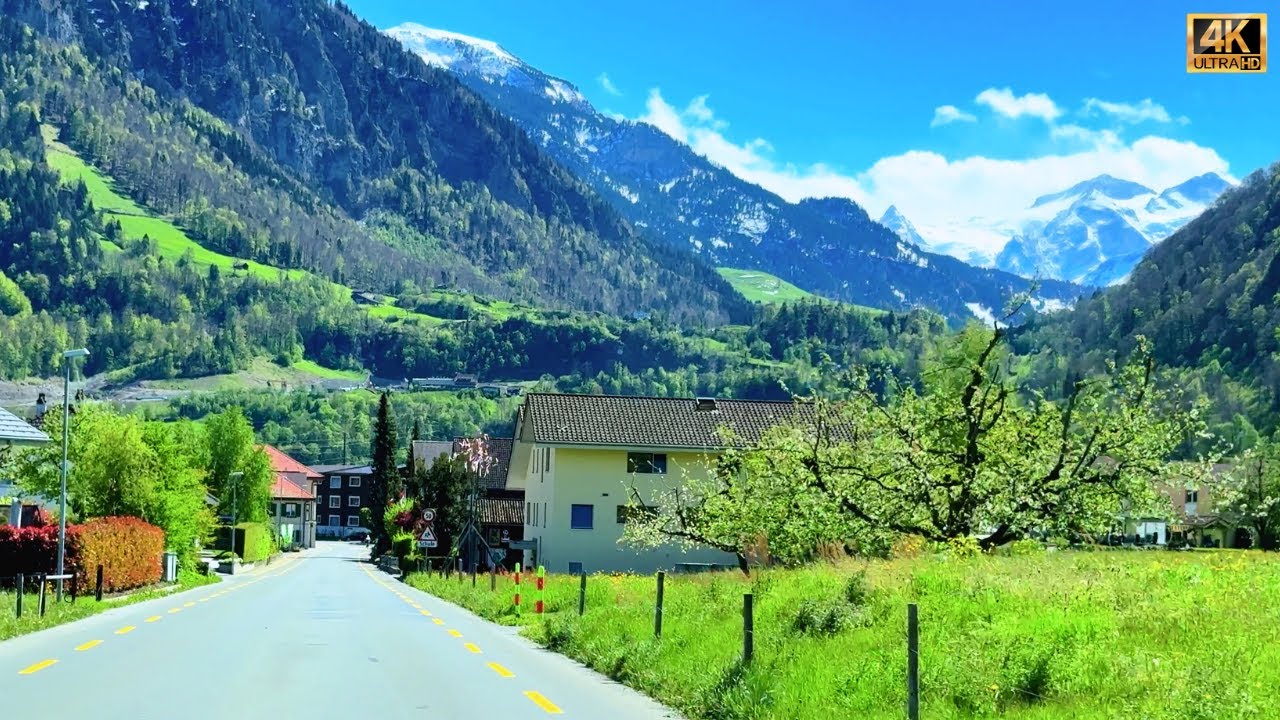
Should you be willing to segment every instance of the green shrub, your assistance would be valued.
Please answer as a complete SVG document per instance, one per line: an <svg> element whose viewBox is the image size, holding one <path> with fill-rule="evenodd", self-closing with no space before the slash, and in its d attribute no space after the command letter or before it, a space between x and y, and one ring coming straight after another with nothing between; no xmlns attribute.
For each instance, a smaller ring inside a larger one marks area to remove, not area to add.
<svg viewBox="0 0 1280 720"><path fill-rule="evenodd" d="M415 548L415 540L413 536L409 534L397 534L393 540L392 546L393 554L400 559L404 559L409 557L414 554Z"/></svg>
<svg viewBox="0 0 1280 720"><path fill-rule="evenodd" d="M803 602L798 609L792 628L801 633L816 635L836 635L848 629L865 624L866 618L860 609L847 603L816 600L811 599Z"/></svg>
<svg viewBox="0 0 1280 720"><path fill-rule="evenodd" d="M1044 553L1044 547L1039 541L1029 538L1013 541L1008 547L1008 553L1013 556L1032 556Z"/></svg>
<svg viewBox="0 0 1280 720"><path fill-rule="evenodd" d="M860 571L849 578L846 582L844 592L846 602L856 607L861 607L865 605L868 599L870 592L866 577L865 571Z"/></svg>
<svg viewBox="0 0 1280 720"><path fill-rule="evenodd" d="M981 549L977 539L971 536L964 536L966 537L952 538L948 543L948 554L952 557L958 559L966 559L975 557L981 554Z"/></svg>
<svg viewBox="0 0 1280 720"><path fill-rule="evenodd" d="M253 522L239 523L234 529L235 539L235 552L243 561L249 563L263 561L276 552L275 532L273 526L267 523Z"/></svg>

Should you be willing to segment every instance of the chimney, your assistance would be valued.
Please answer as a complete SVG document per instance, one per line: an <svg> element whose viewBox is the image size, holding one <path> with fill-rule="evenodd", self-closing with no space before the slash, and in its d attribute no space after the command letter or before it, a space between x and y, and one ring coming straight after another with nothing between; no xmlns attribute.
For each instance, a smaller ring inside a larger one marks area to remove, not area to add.
<svg viewBox="0 0 1280 720"><path fill-rule="evenodd" d="M698 397L696 400L695 412L716 412L718 411L716 398L708 397Z"/></svg>

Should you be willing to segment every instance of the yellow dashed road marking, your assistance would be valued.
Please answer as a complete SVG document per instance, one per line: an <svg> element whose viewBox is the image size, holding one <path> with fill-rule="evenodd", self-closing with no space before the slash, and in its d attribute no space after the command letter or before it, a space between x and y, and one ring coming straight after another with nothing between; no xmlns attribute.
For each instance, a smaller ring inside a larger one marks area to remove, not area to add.
<svg viewBox="0 0 1280 720"><path fill-rule="evenodd" d="M24 675L32 674L48 667L56 663L57 659L46 659L21 670L17 674Z"/></svg>
<svg viewBox="0 0 1280 720"><path fill-rule="evenodd" d="M419 611L421 612L420 613L425 616L431 616L431 613L427 610L423 609Z"/></svg>
<svg viewBox="0 0 1280 720"><path fill-rule="evenodd" d="M180 612L182 608L172 608L168 611L171 615L172 614Z"/></svg>
<svg viewBox="0 0 1280 720"><path fill-rule="evenodd" d="M445 624L443 619L438 618L433 618L433 622L438 625L442 625Z"/></svg>
<svg viewBox="0 0 1280 720"><path fill-rule="evenodd" d="M92 648L102 643L102 640L92 640L84 643L80 645L75 647L75 651L84 651Z"/></svg>
<svg viewBox="0 0 1280 720"><path fill-rule="evenodd" d="M454 637L461 638L462 634L458 631L455 629L449 629L448 631L450 635Z"/></svg>
<svg viewBox="0 0 1280 720"><path fill-rule="evenodd" d="M196 602L188 602L184 604L184 607L191 607L195 606Z"/></svg>
<svg viewBox="0 0 1280 720"><path fill-rule="evenodd" d="M121 628L114 632L118 635L123 635L128 633L136 629L136 626L129 625Z"/></svg>
<svg viewBox="0 0 1280 720"><path fill-rule="evenodd" d="M549 714L562 714L562 710L547 699L547 698L536 691L525 691L524 694L537 705Z"/></svg>
<svg viewBox="0 0 1280 720"><path fill-rule="evenodd" d="M481 653L480 648L473 643L468 642L464 644L464 647L471 652L477 654Z"/></svg>
<svg viewBox="0 0 1280 720"><path fill-rule="evenodd" d="M495 662L488 662L487 666L502 677L507 678L514 677L513 673L501 665Z"/></svg>

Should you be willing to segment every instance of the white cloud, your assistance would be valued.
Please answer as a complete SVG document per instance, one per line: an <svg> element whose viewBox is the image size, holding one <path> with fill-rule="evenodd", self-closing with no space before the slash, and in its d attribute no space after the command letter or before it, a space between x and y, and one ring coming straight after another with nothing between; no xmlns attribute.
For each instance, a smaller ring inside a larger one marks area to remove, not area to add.
<svg viewBox="0 0 1280 720"><path fill-rule="evenodd" d="M934 116L930 124L933 127L949 124L955 122L975 122L976 118L973 114L962 111L954 105L944 105L935 108Z"/></svg>
<svg viewBox="0 0 1280 720"><path fill-rule="evenodd" d="M597 82L604 91L613 96L620 96L623 94L612 81L606 72L602 72L597 78Z"/></svg>
<svg viewBox="0 0 1280 720"><path fill-rule="evenodd" d="M991 222L1017 217L1035 198L1105 173L1160 190L1211 170L1229 178L1227 162L1213 149L1190 142L1149 135L1129 142L1112 130L1095 130L1071 124L1050 126L1050 138L1065 146L1059 152L1021 159L997 159L980 156L950 158L930 150L913 150L883 158L861 172L848 173L824 164L802 166L775 160L773 147L762 137L739 143L726 136L727 123L716 117L703 96L681 109L670 105L656 88L649 95L646 113L637 120L650 123L741 178L764 187L792 202L808 197L840 196L857 201L875 218L893 203L933 242L959 241L995 251L1007 237L987 230ZM975 218L990 219L984 223L974 222Z"/></svg>
<svg viewBox="0 0 1280 720"><path fill-rule="evenodd" d="M974 100L978 103L987 106L995 112L1006 117L1015 119L1024 116L1041 118L1047 122L1051 122L1062 115L1062 112L1048 95L1040 93L1030 93L1020 96L1015 95L1010 88L988 88L980 93Z"/></svg>
<svg viewBox="0 0 1280 720"><path fill-rule="evenodd" d="M1134 124L1146 121L1152 121L1160 123L1174 123L1174 119L1163 106L1148 98L1142 100L1137 103L1126 103L1105 101L1097 98L1088 98L1085 103L1084 112L1091 115L1106 115L1114 118L1119 121ZM1189 122L1187 117L1178 117L1177 122L1184 124Z"/></svg>

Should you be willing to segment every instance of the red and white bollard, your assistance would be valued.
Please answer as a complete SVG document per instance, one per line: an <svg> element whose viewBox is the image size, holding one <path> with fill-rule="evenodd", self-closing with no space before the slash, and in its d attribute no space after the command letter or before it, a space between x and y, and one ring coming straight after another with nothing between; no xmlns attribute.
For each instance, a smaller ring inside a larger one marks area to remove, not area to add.
<svg viewBox="0 0 1280 720"><path fill-rule="evenodd" d="M514 575L515 590L514 601L515 610L517 615L521 614L520 597L520 567L517 565Z"/></svg>
<svg viewBox="0 0 1280 720"><path fill-rule="evenodd" d="M535 604L535 613L539 615L543 613L544 606L543 597L545 578L545 568L540 565L537 569L536 587L538 592L538 598Z"/></svg>

